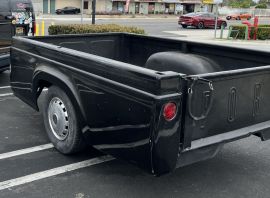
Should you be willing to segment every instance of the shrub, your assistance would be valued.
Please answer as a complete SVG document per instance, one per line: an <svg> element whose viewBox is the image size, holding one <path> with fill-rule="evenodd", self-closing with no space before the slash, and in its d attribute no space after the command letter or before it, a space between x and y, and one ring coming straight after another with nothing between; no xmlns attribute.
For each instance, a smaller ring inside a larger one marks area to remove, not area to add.
<svg viewBox="0 0 270 198"><path fill-rule="evenodd" d="M122 26L114 24L99 25L83 24L74 24L72 25L56 25L50 26L48 30L49 34L49 35L66 34L76 34L95 33L99 33L118 32L132 33L139 34L145 34L145 31L142 29L136 27Z"/></svg>
<svg viewBox="0 0 270 198"><path fill-rule="evenodd" d="M258 28L257 37L258 39L263 40L270 39L270 27L260 27L262 28Z"/></svg>
<svg viewBox="0 0 270 198"><path fill-rule="evenodd" d="M270 39L270 25L260 25L258 26L257 35L257 39L261 40ZM245 28L244 26L240 26L234 25L236 26L232 26L232 30L239 30L239 35L238 33L237 39L244 39L245 37ZM251 28L250 37L253 38L255 30L255 28L253 27ZM233 31L233 33L232 31L230 37L235 37L237 33Z"/></svg>
<svg viewBox="0 0 270 198"><path fill-rule="evenodd" d="M263 3L256 5L255 9L256 8L261 9L267 9L267 5L264 3Z"/></svg>
<svg viewBox="0 0 270 198"><path fill-rule="evenodd" d="M235 38L237 33L238 33L237 39L244 39L245 37L245 26L240 26L234 25L236 26L232 26L232 30L238 30L239 32L239 33L235 31L232 31L230 35L230 37L231 37Z"/></svg>

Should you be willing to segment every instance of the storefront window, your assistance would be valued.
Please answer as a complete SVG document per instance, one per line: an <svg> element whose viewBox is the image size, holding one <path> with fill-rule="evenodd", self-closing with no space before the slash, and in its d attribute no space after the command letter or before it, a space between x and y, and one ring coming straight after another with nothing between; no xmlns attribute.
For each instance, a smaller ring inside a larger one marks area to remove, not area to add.
<svg viewBox="0 0 270 198"><path fill-rule="evenodd" d="M166 3L165 6L165 13L170 14L174 14L175 10L175 4L170 3Z"/></svg>
<svg viewBox="0 0 270 198"><path fill-rule="evenodd" d="M148 8L148 13L150 14L154 14L155 7L155 3L149 3Z"/></svg>
<svg viewBox="0 0 270 198"><path fill-rule="evenodd" d="M115 2L114 0L112 7L113 5L113 10L112 8L113 11L124 12L125 2Z"/></svg>
<svg viewBox="0 0 270 198"><path fill-rule="evenodd" d="M195 4L185 4L184 7L184 14L194 12L194 10Z"/></svg>
<svg viewBox="0 0 270 198"><path fill-rule="evenodd" d="M140 9L140 3L137 3L136 1L135 6L135 14L138 14Z"/></svg>
<svg viewBox="0 0 270 198"><path fill-rule="evenodd" d="M84 7L84 9L88 9L89 2L88 1L84 1L83 9Z"/></svg>
<svg viewBox="0 0 270 198"><path fill-rule="evenodd" d="M175 4L171 4L173 3L169 4L169 12L170 14L174 14L175 10Z"/></svg>

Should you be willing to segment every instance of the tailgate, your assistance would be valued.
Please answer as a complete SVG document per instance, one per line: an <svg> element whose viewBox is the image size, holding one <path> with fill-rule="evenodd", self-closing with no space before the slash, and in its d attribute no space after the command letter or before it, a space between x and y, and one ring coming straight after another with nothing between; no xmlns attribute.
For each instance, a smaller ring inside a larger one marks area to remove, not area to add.
<svg viewBox="0 0 270 198"><path fill-rule="evenodd" d="M184 144L184 148L190 147L195 142L199 143L201 147L216 143L226 142L253 134L259 131L267 130L270 126L270 66L256 68L206 74L188 77L188 87L187 100L184 131L182 140Z"/></svg>

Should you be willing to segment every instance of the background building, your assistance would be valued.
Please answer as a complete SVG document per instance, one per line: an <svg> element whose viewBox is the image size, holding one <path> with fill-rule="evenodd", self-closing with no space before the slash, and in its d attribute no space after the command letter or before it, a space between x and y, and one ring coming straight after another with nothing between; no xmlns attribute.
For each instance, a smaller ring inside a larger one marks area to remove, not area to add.
<svg viewBox="0 0 270 198"><path fill-rule="evenodd" d="M61 8L63 8L69 6L79 8L81 8L81 0L33 0L33 2L36 12L40 12L44 14L55 14L55 10ZM92 5L92 0L85 0L83 1L84 11L86 13L91 13L91 8L92 10L91 3ZM99 0L96 2L101 2L106 0Z"/></svg>
<svg viewBox="0 0 270 198"><path fill-rule="evenodd" d="M129 6L128 13L133 14L172 14L187 13L197 11L212 11L212 5L203 5L201 0L129 0ZM34 7L37 13L51 14L55 14L55 10L61 8L69 6L81 8L82 0L33 0ZM96 10L98 14L121 13L125 13L126 0L96 0ZM92 0L84 0L83 3L84 10L83 10L85 14L90 14L92 10Z"/></svg>
<svg viewBox="0 0 270 198"><path fill-rule="evenodd" d="M128 8L128 13L135 14L160 14L162 13L173 14L181 11L180 0L130 0L129 9ZM125 11L126 0L112 0L113 3L112 8L113 11Z"/></svg>

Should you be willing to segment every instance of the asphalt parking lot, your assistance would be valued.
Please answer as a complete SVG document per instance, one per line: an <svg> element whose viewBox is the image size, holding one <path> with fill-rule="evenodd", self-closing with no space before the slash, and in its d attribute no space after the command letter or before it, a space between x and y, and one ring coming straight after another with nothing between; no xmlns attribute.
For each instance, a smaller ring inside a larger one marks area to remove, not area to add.
<svg viewBox="0 0 270 198"><path fill-rule="evenodd" d="M50 143L45 132L41 113L35 111L14 96L9 86L9 72L5 72L0 75L0 183L0 198L19 197L42 198L46 197L65 198L82 198L86 197L95 198L130 198L146 198L153 197L162 198L166 197L175 198L181 197L196 198L268 198L270 194L270 141L263 142L258 138L254 136L225 145L222 151L213 159L197 163L177 170L172 173L159 177L155 177L132 165L123 161L113 159L89 147L83 152L75 155L65 156L56 151ZM139 20L107 19L97 20L98 23L121 22L121 24L134 24L144 28L149 35L169 37L182 37L195 35L201 39L210 34L213 35L213 30L199 30L191 29L183 30L176 25L176 19L157 20L149 22L143 19ZM253 47L269 49L269 46L255 43ZM42 105L42 95L38 105ZM210 43L209 39L204 41Z"/></svg>
<svg viewBox="0 0 270 198"><path fill-rule="evenodd" d="M238 47L241 46L247 48L254 49L258 49L270 51L269 41L252 41L246 42L242 40L227 40L228 29L224 30L223 39L214 39L214 29L204 29L200 30L193 27L189 27L185 29L180 26L177 22L179 18L176 16L172 16L168 18L96 18L96 24L116 24L128 26L133 26L138 27L144 29L147 35L161 37L179 39L184 40L188 40L198 42L211 43L221 45L225 45ZM63 18L63 15L58 15L56 16L48 16L38 17L37 23L41 24L43 20L45 23L45 35L48 35L48 27L53 23L57 25L64 24L80 24L81 22L80 15L65 15ZM235 20L227 21L228 25L234 25L241 24L242 21ZM262 18L258 20L260 24L269 24L270 20L267 18ZM83 24L91 24L91 18L89 16L84 18ZM220 30L217 30L216 38L220 38ZM250 20L250 23L253 23L253 20Z"/></svg>
<svg viewBox="0 0 270 198"><path fill-rule="evenodd" d="M6 198L13 197L25 197L36 198L41 197L80 198L89 197L93 198L132 197L158 197L162 198L167 197L212 198L269 198L270 190L269 186L270 178L270 141L262 142L258 137L251 137L225 145L223 150L213 159L197 163L177 170L172 173L159 177L155 177L130 164L104 155L93 149L89 148L83 152L72 156L65 156L57 152L48 141L44 128L41 114L33 110L14 96L9 87L9 72L4 72L0 77L0 192L0 197ZM42 96L38 103L42 106Z"/></svg>

